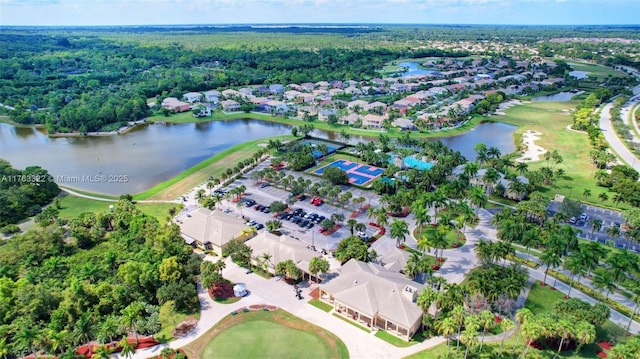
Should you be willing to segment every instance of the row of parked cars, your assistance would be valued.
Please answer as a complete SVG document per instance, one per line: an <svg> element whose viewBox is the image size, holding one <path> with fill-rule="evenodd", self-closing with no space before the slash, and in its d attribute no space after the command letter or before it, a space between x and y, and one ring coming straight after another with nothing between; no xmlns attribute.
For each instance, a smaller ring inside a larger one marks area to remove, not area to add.
<svg viewBox="0 0 640 359"><path fill-rule="evenodd" d="M299 227L308 229L313 228L315 224L320 224L327 217L313 213L306 213L302 208L297 208L290 212L283 212L277 217L281 220L286 220L298 225Z"/></svg>

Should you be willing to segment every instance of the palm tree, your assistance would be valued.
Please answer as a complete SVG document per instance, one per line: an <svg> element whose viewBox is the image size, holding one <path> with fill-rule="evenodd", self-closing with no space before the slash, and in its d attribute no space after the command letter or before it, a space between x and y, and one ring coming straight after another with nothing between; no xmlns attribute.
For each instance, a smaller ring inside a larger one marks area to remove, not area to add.
<svg viewBox="0 0 640 359"><path fill-rule="evenodd" d="M406 241L406 237L409 233L408 227L408 223L403 220L393 219L395 220L391 223L390 230L390 237L396 240L396 247L398 248Z"/></svg>
<svg viewBox="0 0 640 359"><path fill-rule="evenodd" d="M515 324L513 321L508 318L503 318L500 324L500 326L503 332L503 335L500 343L498 357L501 357L502 350L504 342L507 336L507 333L514 328Z"/></svg>
<svg viewBox="0 0 640 359"><path fill-rule="evenodd" d="M596 231L600 231L600 230L602 227L603 223L602 219L593 217L589 221L589 222L591 226L591 234L594 235L592 234Z"/></svg>
<svg viewBox="0 0 640 359"><path fill-rule="evenodd" d="M354 235L354 231L357 224L358 223L356 219L351 218L346 221L346 226L350 231L350 235L352 236Z"/></svg>
<svg viewBox="0 0 640 359"><path fill-rule="evenodd" d="M388 223L388 219L387 212L386 208L382 207L379 207L374 210L375 216L375 221L379 226L383 227L387 225Z"/></svg>
<svg viewBox="0 0 640 359"><path fill-rule="evenodd" d="M629 332L630 328L639 305L640 305L640 285L637 284L637 282L633 282L632 286L634 287L630 288L632 295L630 299L634 304L634 308L633 308L631 317L626 329L627 332Z"/></svg>
<svg viewBox="0 0 640 359"><path fill-rule="evenodd" d="M467 196L472 205L473 205L477 208L484 208L487 202L487 196L483 189L481 187L475 186L470 187L470 188Z"/></svg>
<svg viewBox="0 0 640 359"><path fill-rule="evenodd" d="M477 330L473 330L467 326L466 325L467 328L462 333L459 339L466 347L465 353L464 355L464 359L467 359L469 354L470 348L476 345L477 345L478 341L477 337L478 333ZM470 318L472 317L467 317Z"/></svg>
<svg viewBox="0 0 640 359"><path fill-rule="evenodd" d="M518 162L515 166L515 170L521 175L523 175L528 172L528 164L524 162Z"/></svg>
<svg viewBox="0 0 640 359"><path fill-rule="evenodd" d="M602 293L606 288L607 292L606 297L607 300L611 291L615 290L616 286L613 278L608 270L602 270L601 272L596 274L592 281L595 288L599 291L601 301L602 299Z"/></svg>
<svg viewBox="0 0 640 359"><path fill-rule="evenodd" d="M493 247L490 241L484 240L480 240L474 249L476 255L481 264L489 264L493 262Z"/></svg>
<svg viewBox="0 0 640 359"><path fill-rule="evenodd" d="M609 236L615 239L616 238L617 238L620 236L621 232L620 228L616 226L611 226L606 229L605 233Z"/></svg>
<svg viewBox="0 0 640 359"><path fill-rule="evenodd" d="M110 355L113 351L113 349L106 346L107 345L104 345L100 346L94 347L94 353L91 357L91 359L109 359Z"/></svg>
<svg viewBox="0 0 640 359"><path fill-rule="evenodd" d="M320 295L319 291L320 279L318 275L320 273L324 274L324 273L328 272L330 267L329 263L326 259L315 257L310 260L309 265L309 272L316 277L318 286L318 295Z"/></svg>
<svg viewBox="0 0 640 359"><path fill-rule="evenodd" d="M478 318L480 326L482 327L482 336L480 344L479 353L481 353L485 337L487 330L491 328L495 323L495 318L492 312L491 312L487 310L483 310L480 314Z"/></svg>
<svg viewBox="0 0 640 359"><path fill-rule="evenodd" d="M265 223L266 228L270 233L274 233L278 231L282 228L282 222L278 220L270 220L266 222Z"/></svg>
<svg viewBox="0 0 640 359"><path fill-rule="evenodd" d="M457 334L456 351L458 351L460 340L461 331L464 324L464 319L469 315L465 310L463 305L458 304L453 308L449 314L450 318L452 318L456 324L457 328Z"/></svg>
<svg viewBox="0 0 640 359"><path fill-rule="evenodd" d="M598 195L598 199L602 201L603 202L609 201L608 200L609 198L606 192L603 192Z"/></svg>
<svg viewBox="0 0 640 359"><path fill-rule="evenodd" d="M131 344L127 340L126 336L122 336L124 337L118 342L118 345L121 349L121 355L128 359L132 358L135 352L135 347Z"/></svg>
<svg viewBox="0 0 640 359"><path fill-rule="evenodd" d="M545 276L544 274L543 285L546 285L546 279L550 268L554 268L558 267L561 263L561 258L556 254L555 250L550 248L544 251L540 257L541 264L546 265Z"/></svg>
<svg viewBox="0 0 640 359"><path fill-rule="evenodd" d="M440 258L442 258L444 249L447 247L448 243L446 236L446 230L444 226L438 225L435 230L430 231L430 236L429 240L431 247L436 248L436 266L438 262L438 257L437 250L439 249L441 250L441 254Z"/></svg>
<svg viewBox="0 0 640 359"><path fill-rule="evenodd" d="M531 342L536 339L540 337L540 335L544 332L544 328L540 324L538 321L534 320L534 318L530 318L522 324L520 329L525 339L525 350L519 358L526 358L528 350L531 346L526 344Z"/></svg>
<svg viewBox="0 0 640 359"><path fill-rule="evenodd" d="M137 329L137 322L143 318L143 303L137 301L133 302L123 309L121 311L122 316L121 319L121 324L128 330L132 330L134 334L136 346L139 343Z"/></svg>
<svg viewBox="0 0 640 359"><path fill-rule="evenodd" d="M448 350L447 351L447 358L450 354L450 340L452 335L456 333L457 324L453 318L449 317L446 317L436 322L435 327L438 333L446 338Z"/></svg>
<svg viewBox="0 0 640 359"><path fill-rule="evenodd" d="M555 330L556 334L560 336L561 339L559 345L558 350L554 358L557 358L561 350L565 340L570 339L573 335L573 324L568 320L564 319L560 319L559 321L555 323Z"/></svg>
<svg viewBox="0 0 640 359"><path fill-rule="evenodd" d="M264 272L267 272L268 270L269 264L272 258L272 255L266 252L264 253L263 253L261 257L261 261Z"/></svg>
<svg viewBox="0 0 640 359"><path fill-rule="evenodd" d="M514 344L512 351L514 351L517 346L519 342L520 337L522 333L522 325L533 317L533 313L527 308L525 307L520 309L516 312L515 318L520 329L518 331L518 335Z"/></svg>
<svg viewBox="0 0 640 359"><path fill-rule="evenodd" d="M206 185L207 189L211 190L210 191L210 196L212 193L212 191L215 186L214 182L210 181L208 181Z"/></svg>
<svg viewBox="0 0 640 359"><path fill-rule="evenodd" d="M595 327L593 324L582 321L579 321L574 329L574 335L578 343L576 350L576 355L584 345L593 343L596 338L596 332Z"/></svg>
<svg viewBox="0 0 640 359"><path fill-rule="evenodd" d="M584 188L583 194L582 194L585 199L588 199L592 194L590 189L586 188L585 190Z"/></svg>
<svg viewBox="0 0 640 359"><path fill-rule="evenodd" d="M18 352L22 353L26 352L31 353L35 353L35 344L38 338L38 332L25 323L22 323L18 330L13 337L13 348Z"/></svg>
<svg viewBox="0 0 640 359"><path fill-rule="evenodd" d="M578 276L578 282L580 281L580 277L585 273L584 261L580 252L577 252L568 257L565 261L564 264L565 269L569 270L570 274L570 278L569 289L566 296L567 298L570 297L571 292L574 282L575 276Z"/></svg>

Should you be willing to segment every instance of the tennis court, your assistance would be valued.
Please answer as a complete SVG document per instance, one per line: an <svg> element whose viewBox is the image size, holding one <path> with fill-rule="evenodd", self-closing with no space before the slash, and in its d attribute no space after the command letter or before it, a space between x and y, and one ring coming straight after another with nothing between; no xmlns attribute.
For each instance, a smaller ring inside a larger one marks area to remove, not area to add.
<svg viewBox="0 0 640 359"><path fill-rule="evenodd" d="M340 159L313 171L314 174L322 175L327 167L336 167L342 169L346 173L349 178L349 183L357 185L364 185L371 182L383 174L383 169L376 167Z"/></svg>

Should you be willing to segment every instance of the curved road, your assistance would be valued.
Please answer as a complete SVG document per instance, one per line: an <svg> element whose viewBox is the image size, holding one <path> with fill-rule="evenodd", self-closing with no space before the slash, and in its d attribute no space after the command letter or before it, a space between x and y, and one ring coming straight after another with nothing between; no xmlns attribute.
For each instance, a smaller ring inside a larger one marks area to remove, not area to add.
<svg viewBox="0 0 640 359"><path fill-rule="evenodd" d="M79 197L98 201L109 202L118 202L118 199L113 199L93 196L80 193L73 190L65 187L59 186L60 190L69 194ZM180 203L179 201L159 200L140 200L134 202L138 203Z"/></svg>
<svg viewBox="0 0 640 359"><path fill-rule="evenodd" d="M640 172L640 159L635 156L623 143L621 139L617 135L614 130L611 120L610 111L612 104L608 103L600 110L600 120L599 124L606 140L621 160L635 169Z"/></svg>

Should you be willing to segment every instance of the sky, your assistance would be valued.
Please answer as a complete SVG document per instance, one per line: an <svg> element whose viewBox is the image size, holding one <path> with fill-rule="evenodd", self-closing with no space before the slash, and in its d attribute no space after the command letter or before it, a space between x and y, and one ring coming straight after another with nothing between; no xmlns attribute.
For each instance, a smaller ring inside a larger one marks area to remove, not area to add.
<svg viewBox="0 0 640 359"><path fill-rule="evenodd" d="M527 25L640 24L640 0L0 0L0 25L33 25L37 26L94 25L221 24L295 23L392 23L431 24L504 24Z"/></svg>

